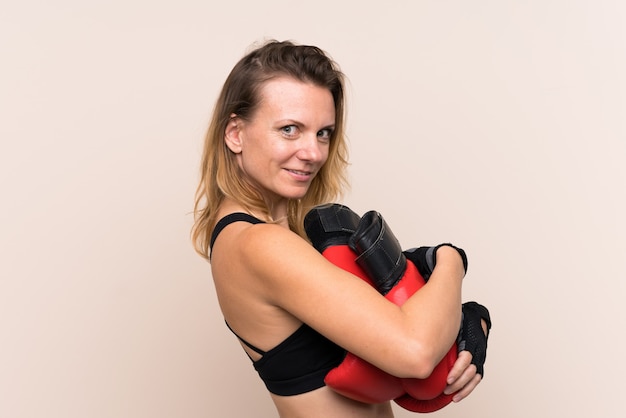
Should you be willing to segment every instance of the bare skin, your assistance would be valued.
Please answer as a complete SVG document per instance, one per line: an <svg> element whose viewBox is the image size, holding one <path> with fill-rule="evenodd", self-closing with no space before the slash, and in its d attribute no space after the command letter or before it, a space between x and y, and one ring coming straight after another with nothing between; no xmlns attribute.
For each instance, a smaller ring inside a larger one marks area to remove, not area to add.
<svg viewBox="0 0 626 418"><path fill-rule="evenodd" d="M248 181L261 191L277 222L254 225L244 222L231 223L220 234L213 248L211 266L219 302L226 321L244 339L266 351L276 346L305 323L344 348L387 372L400 377L427 377L453 343L460 326L461 287L464 271L459 254L449 247L441 247L437 254L438 263L428 283L401 307L394 305L361 280L330 263L298 235L289 230L286 218L288 200L303 197L311 181L328 156L329 138L334 122L334 105L329 92L317 86L287 78L278 78L267 82L262 90L262 102L251 121L241 121L234 115L225 132L226 145L237 155L237 162ZM284 418L342 417L391 418L393 414L389 403L373 405L355 402L337 394L326 386L310 392L288 397L271 395L280 416ZM450 373L448 391L458 392L457 401L468 395L480 381L468 352L463 352ZM235 200L226 198L219 210L219 218L234 212L249 212ZM256 360L261 356L244 346L249 355ZM368 327L354 327L355 323L367 323Z"/></svg>
<svg viewBox="0 0 626 418"><path fill-rule="evenodd" d="M297 399L291 399L274 395L272 397L281 418L310 418L317 417L340 418L393 418L393 413L390 402L379 404L366 404L354 401L337 394L327 387L323 387L315 391L296 396Z"/></svg>

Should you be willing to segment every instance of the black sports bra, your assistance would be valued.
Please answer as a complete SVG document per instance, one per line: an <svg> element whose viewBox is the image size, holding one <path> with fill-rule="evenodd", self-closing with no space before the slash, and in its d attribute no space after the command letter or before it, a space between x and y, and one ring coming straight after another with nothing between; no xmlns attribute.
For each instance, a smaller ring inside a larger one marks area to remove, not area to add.
<svg viewBox="0 0 626 418"><path fill-rule="evenodd" d="M305 393L323 387L325 375L342 361L347 352L326 338L304 323L292 334L275 347L267 351L263 351L241 338L226 324L242 343L262 356L259 360L255 361L251 359L254 367L270 392L277 395L288 396ZM255 224L264 222L246 213L232 213L219 220L212 234L210 245L212 247L217 237L224 227L234 222L243 221Z"/></svg>

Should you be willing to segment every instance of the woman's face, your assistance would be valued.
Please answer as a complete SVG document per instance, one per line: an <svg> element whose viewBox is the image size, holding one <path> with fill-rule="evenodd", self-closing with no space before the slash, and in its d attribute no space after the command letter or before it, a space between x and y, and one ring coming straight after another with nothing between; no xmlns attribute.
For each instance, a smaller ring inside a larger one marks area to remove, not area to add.
<svg viewBox="0 0 626 418"><path fill-rule="evenodd" d="M286 77L279 77L264 83L260 93L260 101L251 120L244 121L235 117L229 124L226 131L226 143L236 155L237 161L247 180L257 187L268 203L275 208L289 199L302 198L306 193L313 179L328 158L330 139L335 123L335 110L333 97L328 89Z"/></svg>

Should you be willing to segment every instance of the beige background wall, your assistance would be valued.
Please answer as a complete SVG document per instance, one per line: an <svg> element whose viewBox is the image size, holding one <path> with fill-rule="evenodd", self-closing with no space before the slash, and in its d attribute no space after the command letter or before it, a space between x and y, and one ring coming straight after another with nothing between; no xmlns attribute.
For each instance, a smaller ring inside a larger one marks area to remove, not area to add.
<svg viewBox="0 0 626 418"><path fill-rule="evenodd" d="M471 398L431 416L512 418L570 416L623 417L623 349L625 281L626 91L626 6L620 0L438 1L339 2L246 1L242 2L115 0L104 2L27 0L0 4L0 417L73 418L274 417L274 408L237 342L225 328L217 306L207 264L194 254L187 238L201 142L215 96L229 70L252 42L269 37L319 45L336 58L350 79L349 133L351 140L353 189L344 201L358 211L380 210L406 247L451 240L465 247L471 257L464 298L477 299L490 306L494 321L485 380ZM414 416L398 409L398 417Z"/></svg>

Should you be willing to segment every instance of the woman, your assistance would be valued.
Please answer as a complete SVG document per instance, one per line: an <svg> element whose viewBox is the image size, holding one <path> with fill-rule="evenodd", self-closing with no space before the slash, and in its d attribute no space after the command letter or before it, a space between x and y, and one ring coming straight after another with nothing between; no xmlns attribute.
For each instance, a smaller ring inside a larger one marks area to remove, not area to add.
<svg viewBox="0 0 626 418"><path fill-rule="evenodd" d="M315 205L335 201L344 187L347 156L344 134L344 78L334 62L316 47L272 41L249 53L232 70L218 99L205 143L200 184L197 190L193 238L197 251L211 262L212 273L221 309L228 325L238 338L267 387L281 417L393 417L390 403L374 404L360 403L339 395L323 384L324 375L342 361L345 349L392 375L403 377L427 377L458 336L461 319L461 287L464 270L459 252L445 245L437 250L437 265L428 283L400 307L389 302L363 281L330 263L309 244L303 229L303 216ZM464 350L450 373L446 392L458 392L454 401L460 401L475 388L481 378L471 360L471 355ZM367 328L353 325L367 322Z"/></svg>

